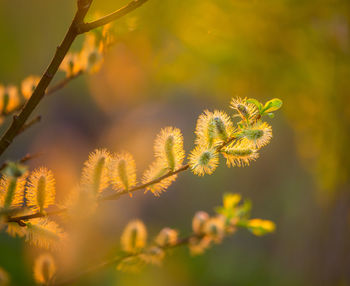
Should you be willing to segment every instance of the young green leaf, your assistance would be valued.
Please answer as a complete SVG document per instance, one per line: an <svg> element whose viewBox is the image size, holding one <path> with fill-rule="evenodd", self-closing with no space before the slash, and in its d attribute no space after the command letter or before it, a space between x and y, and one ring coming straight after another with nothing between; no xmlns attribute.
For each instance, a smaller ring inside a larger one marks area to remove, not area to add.
<svg viewBox="0 0 350 286"><path fill-rule="evenodd" d="M263 113L269 113L277 110L281 108L282 104L282 100L278 99L279 98L275 98L267 102L266 103L263 109Z"/></svg>

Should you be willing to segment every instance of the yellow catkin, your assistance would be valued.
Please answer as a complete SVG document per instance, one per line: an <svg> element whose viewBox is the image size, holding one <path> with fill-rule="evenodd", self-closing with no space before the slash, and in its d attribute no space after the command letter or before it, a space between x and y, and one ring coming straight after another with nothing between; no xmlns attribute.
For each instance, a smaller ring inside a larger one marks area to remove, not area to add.
<svg viewBox="0 0 350 286"><path fill-rule="evenodd" d="M52 172L45 168L40 168L35 170L30 174L29 178L28 187L26 192L27 206L31 207L35 210L42 212L49 206L55 203L55 180Z"/></svg>
<svg viewBox="0 0 350 286"><path fill-rule="evenodd" d="M0 207L5 208L14 207L18 207L22 206L24 198L24 189L26 182L26 174L23 175L19 177L6 176L5 174L0 180Z"/></svg>
<svg viewBox="0 0 350 286"><path fill-rule="evenodd" d="M191 152L189 158L189 164L191 169L193 173L197 175L202 176L206 174L210 174L209 175L213 173L217 167L219 163L219 159L218 152L214 149L209 149L204 146L198 145Z"/></svg>
<svg viewBox="0 0 350 286"><path fill-rule="evenodd" d="M9 85L5 87L2 85L0 85L0 113L7 113L12 111L18 107L20 103L20 100L17 87L13 85Z"/></svg>
<svg viewBox="0 0 350 286"><path fill-rule="evenodd" d="M273 232L274 232L276 228L275 223L269 220L256 219L252 219L248 221L248 228L253 234L257 236L261 236L268 233Z"/></svg>
<svg viewBox="0 0 350 286"><path fill-rule="evenodd" d="M135 161L133 157L130 153L126 152L122 152L117 154L112 157L111 162L109 166L109 174L112 187L117 191L128 190L136 185L136 165Z"/></svg>
<svg viewBox="0 0 350 286"><path fill-rule="evenodd" d="M222 240L224 236L225 232L225 222L224 217L218 216L210 218L205 222L203 230L206 235L210 238L216 243L220 243Z"/></svg>
<svg viewBox="0 0 350 286"><path fill-rule="evenodd" d="M162 247L166 246L170 246L175 245L178 239L178 231L175 230L167 227L167 228L162 229L155 239L156 244Z"/></svg>
<svg viewBox="0 0 350 286"><path fill-rule="evenodd" d="M25 99L29 99L32 94L34 91L40 80L40 77L38 76L32 75L27 77L22 81L21 86L21 92L23 96Z"/></svg>
<svg viewBox="0 0 350 286"><path fill-rule="evenodd" d="M84 163L84 167L82 173L81 183L81 187L86 191L94 194L98 194L108 187L109 183L109 175L108 173L111 156L109 152L105 149L98 149L91 153L90 154L88 160Z"/></svg>
<svg viewBox="0 0 350 286"><path fill-rule="evenodd" d="M64 59L61 64L59 69L64 72L66 73L66 77L71 77L75 75L81 71L82 69L81 64L79 60L79 55L76 53L68 52L70 53L67 53Z"/></svg>
<svg viewBox="0 0 350 286"><path fill-rule="evenodd" d="M247 99L245 98L243 99L238 97L236 98L232 98L231 101L230 107L236 111L238 116L241 117L242 120L247 121L254 119L257 116L258 112L258 111L255 105L251 103L247 103Z"/></svg>
<svg viewBox="0 0 350 286"><path fill-rule="evenodd" d="M43 253L45 254L42 254L35 260L33 272L34 274L34 278L37 283L48 285L56 273L56 265L54 260L51 254L47 253Z"/></svg>
<svg viewBox="0 0 350 286"><path fill-rule="evenodd" d="M164 165L167 165L170 170L173 170L181 166L184 159L185 153L183 147L183 137L181 133L180 129L172 127L162 128L155 141L154 146L155 157L159 159L164 161Z"/></svg>
<svg viewBox="0 0 350 286"><path fill-rule="evenodd" d="M97 72L101 68L103 61L103 57L102 53L96 45L96 40L94 35L92 34L87 34L81 51L79 54L79 59L81 67L83 71L87 71L89 73L93 73Z"/></svg>
<svg viewBox="0 0 350 286"><path fill-rule="evenodd" d="M45 218L40 218L38 219L34 219L27 223L26 232L26 241L35 246L40 248L51 249L58 249L65 241L66 235L63 231L58 225L58 224Z"/></svg>
<svg viewBox="0 0 350 286"><path fill-rule="evenodd" d="M240 140L240 141L233 143L228 146L224 147L221 151L221 153L226 159L226 163L228 167L236 167L234 166L241 167L247 166L249 165L251 161L255 161L259 156L259 155L254 147L252 147L252 144L246 140Z"/></svg>
<svg viewBox="0 0 350 286"><path fill-rule="evenodd" d="M211 239L207 236L202 237L204 238L192 237L189 241L189 248L191 255L198 255L202 254L205 250L209 248L211 244Z"/></svg>
<svg viewBox="0 0 350 286"><path fill-rule="evenodd" d="M225 112L216 110L212 112L205 110L203 114L200 115L197 121L195 134L197 135L196 144L206 147L211 147L223 142L227 140L231 137L234 130L232 122L229 116Z"/></svg>
<svg viewBox="0 0 350 286"><path fill-rule="evenodd" d="M121 244L123 251L127 252L134 253L142 249L146 246L147 235L147 231L145 226L143 222L139 220L134 220L130 222L129 222L127 226L125 228L122 234L121 239Z"/></svg>
<svg viewBox="0 0 350 286"><path fill-rule="evenodd" d="M168 173L169 171L167 166L164 166L164 162L165 161L157 159L159 160L154 161L144 173L142 181L143 184L145 184L156 179L160 178ZM161 181L148 186L145 188L145 192L150 191L156 196L160 196L160 194L166 190L176 179L178 175L173 175L168 177L161 180Z"/></svg>
<svg viewBox="0 0 350 286"><path fill-rule="evenodd" d="M207 221L208 221L209 217L208 213L203 211L198 211L194 216L192 220L192 229L194 233L199 235L204 233L204 226Z"/></svg>
<svg viewBox="0 0 350 286"><path fill-rule="evenodd" d="M160 266L165 256L165 251L159 247L155 246L152 246L141 254L140 256L146 263L155 265Z"/></svg>
<svg viewBox="0 0 350 286"><path fill-rule="evenodd" d="M245 141L252 146L257 149L259 149L264 146L268 144L271 140L272 136L272 127L268 124L265 122L258 121L253 125L242 130L240 136L241 139L242 137L242 141Z"/></svg>

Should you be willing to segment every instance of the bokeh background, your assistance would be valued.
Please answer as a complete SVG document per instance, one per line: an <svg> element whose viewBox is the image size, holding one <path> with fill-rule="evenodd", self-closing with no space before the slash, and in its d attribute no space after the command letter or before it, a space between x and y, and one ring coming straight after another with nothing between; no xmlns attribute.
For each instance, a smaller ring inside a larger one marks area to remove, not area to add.
<svg viewBox="0 0 350 286"><path fill-rule="evenodd" d="M64 261L65 267L84 267L109 256L118 247L120 232L129 219L138 218L144 220L152 237L164 226L174 227L185 234L190 231L192 215L199 210L211 211L220 204L223 192L237 192L253 201L253 216L274 220L278 230L270 236L258 238L243 230L199 257L190 257L187 249L174 250L161 268L151 267L137 275L117 272L111 268L90 276L75 285L338 285L350 285L350 139L350 2L346 0L214 0L181 0L175 1L151 0L143 6L114 25L116 43L106 56L104 65L98 73L77 79L64 89L44 100L35 113L43 116L42 122L17 138L4 157L17 160L28 152L44 152L41 157L29 163L32 168L44 165L53 170L56 175L59 199L63 200L65 195L78 181L80 170L89 152L98 147L106 147L112 151L127 150L135 155L139 176L152 160L152 147L154 138L161 128L169 125L181 128L184 134L186 152L190 151L193 145L196 118L205 109L220 109L230 112L228 107L231 96L252 97L265 101L277 96L285 102L283 108L272 121L274 137L270 145L262 150L260 159L246 168L227 169L223 162L213 175L200 178L190 173L183 174L160 198L138 193L132 199L125 197L116 202L106 203L83 231L75 257ZM43 73L74 14L76 1L67 0L0 1L0 82L18 84L28 75ZM13 285L32 285L32 265L35 254L21 239L14 239L0 233L0 266L10 273ZM123 0L96 0L87 18L111 12L127 2ZM78 51L81 39L72 47Z"/></svg>

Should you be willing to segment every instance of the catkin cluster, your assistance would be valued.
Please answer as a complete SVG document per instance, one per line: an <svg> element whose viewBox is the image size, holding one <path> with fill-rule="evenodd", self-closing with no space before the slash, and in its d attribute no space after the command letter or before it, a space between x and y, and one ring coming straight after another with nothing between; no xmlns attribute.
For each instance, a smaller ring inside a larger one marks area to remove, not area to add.
<svg viewBox="0 0 350 286"><path fill-rule="evenodd" d="M30 172L21 164L11 163L3 170L0 182L0 230L3 226L10 235L24 237L30 244L49 250L57 250L69 240L69 235L54 221L49 218L53 208L54 213L74 217L92 215L97 209L98 203L106 199L118 198L126 193L132 196L133 192L144 189L158 196L168 188L176 179L179 173L189 168L196 175L212 174L218 166L220 154L224 157L228 167L242 167L257 159L259 149L269 143L272 137L272 127L261 119L266 115L273 117L273 112L280 108L282 103L278 98L263 104L253 99L232 98L230 107L235 111L230 116L222 111L206 111L198 117L195 132L196 136L195 145L188 158L188 164L184 164L185 156L182 133L179 128L169 127L161 129L154 142L154 160L144 172L141 179L137 179L136 163L131 153L125 151L113 153L105 149L98 149L90 154L82 169L80 181L63 203L58 204L55 200L55 179L53 173L44 167ZM273 231L275 227L271 221L249 218L250 204L246 202L240 205L241 197L236 194L226 194L223 200L223 206L218 208L216 216L210 216L205 212L197 212L192 220L192 236L179 240L177 230L165 227L154 239L152 244L147 244L147 229L140 220L134 220L127 225L121 237L121 245L124 255L118 264L116 269L132 271L137 270L147 264L160 264L165 255L167 249L184 244L188 245L192 254L200 254L213 244L221 242L225 235L234 233L237 228L242 227L247 229L257 236ZM47 254L36 261L35 272L36 280L41 283L51 280L56 270L54 261ZM115 190L112 195L106 196L105 190Z"/></svg>

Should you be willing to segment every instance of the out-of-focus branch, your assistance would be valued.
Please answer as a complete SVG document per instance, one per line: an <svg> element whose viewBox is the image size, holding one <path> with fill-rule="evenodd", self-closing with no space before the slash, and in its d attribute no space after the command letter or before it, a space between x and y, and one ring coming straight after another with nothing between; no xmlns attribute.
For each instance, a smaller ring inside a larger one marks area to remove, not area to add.
<svg viewBox="0 0 350 286"><path fill-rule="evenodd" d="M84 33L96 28L103 26L111 22L120 18L134 10L149 0L135 0L119 9L114 12L99 19L98 20L87 23L83 23L79 25L78 26L78 33Z"/></svg>
<svg viewBox="0 0 350 286"><path fill-rule="evenodd" d="M117 265L127 259L132 257L136 257L145 253L146 252L138 252L140 253L131 254L127 254L122 256L118 256L111 259L95 265L82 271L77 273L73 276L69 278L66 280L60 281L62 282L53 283L53 286L60 286L69 285L75 282L82 277L113 265ZM198 238L199 239L203 237L203 235L196 234L192 234L188 236L181 239L179 239L174 243L170 245L160 246L156 246L163 250L168 250L166 249L174 248L186 245L190 242L190 240L194 238Z"/></svg>

